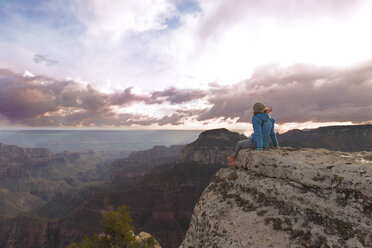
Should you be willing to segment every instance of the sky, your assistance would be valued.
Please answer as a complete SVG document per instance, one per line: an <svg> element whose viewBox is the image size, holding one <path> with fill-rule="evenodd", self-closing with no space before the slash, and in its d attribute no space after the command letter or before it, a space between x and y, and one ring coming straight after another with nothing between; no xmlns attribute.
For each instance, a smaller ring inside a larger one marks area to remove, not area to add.
<svg viewBox="0 0 372 248"><path fill-rule="evenodd" d="M261 101L275 110L271 113L280 132L295 128L311 128L319 126L372 123L372 33L369 28L372 21L372 1L362 0L178 0L0 0L0 127L104 128L167 129L209 129L219 127L250 130L253 103Z"/></svg>

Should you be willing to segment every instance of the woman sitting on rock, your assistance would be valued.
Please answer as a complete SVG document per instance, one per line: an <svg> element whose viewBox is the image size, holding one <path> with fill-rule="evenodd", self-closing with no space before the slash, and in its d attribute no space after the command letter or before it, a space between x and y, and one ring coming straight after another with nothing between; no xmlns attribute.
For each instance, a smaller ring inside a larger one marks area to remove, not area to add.
<svg viewBox="0 0 372 248"><path fill-rule="evenodd" d="M274 130L274 126L275 120L267 114L271 113L273 108L267 108L262 102L258 102L253 105L253 111L252 122L254 133L252 134L250 139L243 140L238 142L234 150L234 154L228 157L227 159L229 163L228 166L235 166L235 160L241 148L256 148L256 150L261 150L268 147L269 141L269 135L274 145L274 147L279 148L279 144Z"/></svg>

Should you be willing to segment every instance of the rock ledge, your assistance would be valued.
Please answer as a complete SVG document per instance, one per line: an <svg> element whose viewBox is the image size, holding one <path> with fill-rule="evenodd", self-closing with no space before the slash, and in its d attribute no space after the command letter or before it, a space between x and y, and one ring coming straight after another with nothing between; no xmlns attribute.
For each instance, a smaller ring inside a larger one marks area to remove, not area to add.
<svg viewBox="0 0 372 248"><path fill-rule="evenodd" d="M211 247L331 247L372 247L372 152L349 153L332 151L321 149L298 149L284 148L280 150L253 151L249 150L242 150L238 155L237 168L224 168L219 171L209 186L205 190L194 210L189 229L183 242L180 247L184 248Z"/></svg>

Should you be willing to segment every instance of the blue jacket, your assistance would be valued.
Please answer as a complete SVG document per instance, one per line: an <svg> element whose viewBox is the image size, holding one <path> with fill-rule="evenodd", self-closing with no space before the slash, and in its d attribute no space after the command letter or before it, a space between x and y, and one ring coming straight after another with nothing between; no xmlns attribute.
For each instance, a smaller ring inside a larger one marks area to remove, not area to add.
<svg viewBox="0 0 372 248"><path fill-rule="evenodd" d="M275 147L279 145L276 136L274 129L274 126L275 120L267 114L265 113L261 113L256 115L252 118L252 123L254 131L254 132L251 136L251 141L257 145L257 148L260 148L267 147L269 143L269 135Z"/></svg>

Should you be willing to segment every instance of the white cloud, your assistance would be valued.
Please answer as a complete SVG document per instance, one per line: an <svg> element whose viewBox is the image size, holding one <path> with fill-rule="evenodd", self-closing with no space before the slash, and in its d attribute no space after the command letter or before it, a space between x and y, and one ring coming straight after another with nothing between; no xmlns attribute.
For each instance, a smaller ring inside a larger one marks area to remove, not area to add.
<svg viewBox="0 0 372 248"><path fill-rule="evenodd" d="M84 0L72 2L73 6L79 20L84 24L87 29L84 38L87 43L94 41L105 41L109 43L112 42L121 42L126 36L151 30L161 30L166 28L165 20L173 15L175 11L175 7L168 0L143 0L139 1L133 0L125 0L127 1L117 0L106 1L98 0Z"/></svg>
<svg viewBox="0 0 372 248"><path fill-rule="evenodd" d="M0 41L0 46L6 48L0 51L0 65L22 71L29 70L39 74L45 74L62 78L68 77L79 78L107 88L106 83L110 82L109 88L124 88L136 86L146 91L157 90L176 85L183 88L207 88L209 83L231 84L249 77L257 66L274 62L286 65L303 62L319 65L344 66L372 58L370 46L372 42L372 33L368 32L372 17L371 1L326 0L322 1L306 0L302 1L288 0L203 0L199 0L200 11L183 13L176 8L173 0L110 1L94 0L70 1L71 6L58 5L59 11L64 12L72 11L82 28L72 34L55 29L39 23L28 24L25 20L19 19L20 25L14 27L13 33L17 37L12 41ZM47 54L61 63L51 68L45 68L31 62L34 53ZM175 28L166 28L166 18L179 17L179 26Z"/></svg>
<svg viewBox="0 0 372 248"><path fill-rule="evenodd" d="M289 65L302 62L318 65L346 66L362 61L370 59L372 54L368 44L372 42L372 34L367 31L372 20L372 12L371 3L367 1L271 1L250 1L234 0L230 1L215 0L211 1L199 1L203 13L198 15L191 15L184 19L184 26L172 33L175 59L178 63L176 69L194 77L194 84L216 82L230 84L248 77L257 66L274 62L284 65Z"/></svg>

